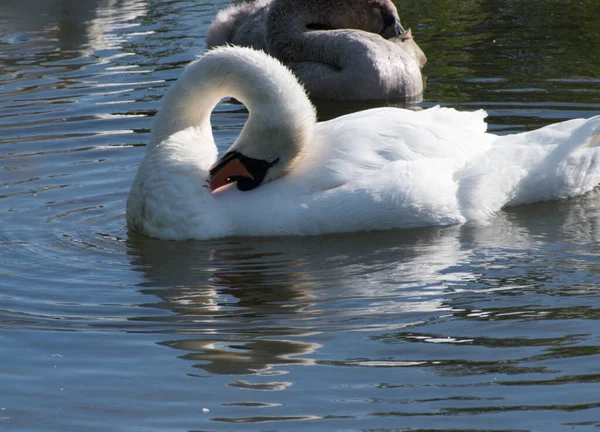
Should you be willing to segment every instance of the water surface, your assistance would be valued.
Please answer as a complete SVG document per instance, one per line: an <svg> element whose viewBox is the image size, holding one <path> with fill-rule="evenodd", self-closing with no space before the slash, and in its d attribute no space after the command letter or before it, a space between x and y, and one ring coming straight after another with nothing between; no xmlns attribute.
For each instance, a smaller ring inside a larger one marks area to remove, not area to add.
<svg viewBox="0 0 600 432"><path fill-rule="evenodd" d="M594 192L580 198L507 209L485 224L300 238L234 238L203 242L161 242L126 232L123 207L144 148L160 97L186 64L203 52L207 25L226 1L156 0L4 0L0 5L0 370L0 430L13 431L475 431L551 431L600 429L600 297L600 193ZM405 1L399 4L402 19L428 55L426 92L420 107L439 105L488 110L490 130L499 133L519 132L562 120L600 114L600 31L596 1ZM222 151L233 142L248 115L242 106L223 103L213 113L214 135ZM319 117L328 118L373 104L321 103Z"/></svg>

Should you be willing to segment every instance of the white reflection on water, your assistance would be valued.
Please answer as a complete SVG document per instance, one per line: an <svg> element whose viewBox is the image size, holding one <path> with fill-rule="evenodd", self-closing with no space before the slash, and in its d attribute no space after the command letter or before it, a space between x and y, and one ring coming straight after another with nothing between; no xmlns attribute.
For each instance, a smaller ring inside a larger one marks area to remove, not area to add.
<svg viewBox="0 0 600 432"><path fill-rule="evenodd" d="M115 30L127 30L133 36L132 28L138 25L134 20L146 13L146 0L4 0L0 6L1 40L15 45L20 37L28 48L37 43L48 53L57 50L63 54L74 57L87 57L100 50L118 49L126 40L125 36L115 33ZM32 38L29 34L34 32L38 34ZM103 59L106 63L110 62L110 57Z"/></svg>

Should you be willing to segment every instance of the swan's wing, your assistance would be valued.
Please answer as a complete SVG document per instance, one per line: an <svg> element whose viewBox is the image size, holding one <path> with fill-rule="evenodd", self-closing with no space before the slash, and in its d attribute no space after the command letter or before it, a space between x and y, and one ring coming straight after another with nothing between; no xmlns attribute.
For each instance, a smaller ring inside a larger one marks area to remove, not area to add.
<svg viewBox="0 0 600 432"><path fill-rule="evenodd" d="M457 198L458 183L453 176L473 155L487 151L494 136L485 133L484 112L460 113L452 109L438 108L417 112L394 108L363 111L319 124L316 130L316 139L289 174L246 194L238 193L235 199L236 206L228 214L243 208L234 225L240 227L252 219L252 226L265 232L316 234L328 232L451 224L465 222Z"/></svg>
<svg viewBox="0 0 600 432"><path fill-rule="evenodd" d="M318 124L314 146L307 150L300 165L296 167L290 177L309 179L309 186L313 191L329 189L351 183L359 185L365 182L372 174L376 178L381 171L385 170L390 174L408 169L412 166L437 165L442 159L449 170L455 170L476 154L486 151L489 147L493 137L485 133L486 125L483 120L487 114L483 111L461 112L447 108L436 107L418 112L397 108L382 108L363 111Z"/></svg>
<svg viewBox="0 0 600 432"><path fill-rule="evenodd" d="M449 109L435 108L417 113L398 109L378 109L356 113L320 124L317 128L318 138L290 174L249 192L232 191L221 204L229 206L219 213L230 215L231 225L237 234L317 234L332 232L461 223L467 220L485 218L507 205L584 193L600 182L600 116L590 119L565 122L530 132L499 137L485 132L484 112L462 113Z"/></svg>

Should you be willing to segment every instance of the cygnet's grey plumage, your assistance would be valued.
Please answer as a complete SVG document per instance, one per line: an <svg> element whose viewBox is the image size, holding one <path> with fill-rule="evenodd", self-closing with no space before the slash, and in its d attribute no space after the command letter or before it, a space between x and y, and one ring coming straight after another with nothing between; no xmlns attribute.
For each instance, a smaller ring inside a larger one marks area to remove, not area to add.
<svg viewBox="0 0 600 432"><path fill-rule="evenodd" d="M409 32L402 29L395 5L389 0L257 0L228 8L219 13L209 28L207 39L207 47L229 44L247 46L262 50L279 59L294 71L312 98L341 99L379 99L413 97L421 94L423 90L421 70L426 61L426 57Z"/></svg>

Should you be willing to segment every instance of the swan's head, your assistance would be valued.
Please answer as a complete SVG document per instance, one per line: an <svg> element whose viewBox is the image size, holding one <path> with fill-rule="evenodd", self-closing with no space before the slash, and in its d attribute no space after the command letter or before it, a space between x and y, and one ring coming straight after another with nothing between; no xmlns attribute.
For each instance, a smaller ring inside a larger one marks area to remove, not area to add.
<svg viewBox="0 0 600 432"><path fill-rule="evenodd" d="M316 113L303 87L291 71L277 60L261 51L257 51L236 47L230 47L212 51L219 57L234 53L234 62L230 66L237 69L230 76L235 82L236 91L232 95L246 105L249 111L249 117L238 138L226 153L210 168L209 175L210 187L213 191L227 184L236 182L239 190L247 191L284 175L293 168L295 162L301 155L306 146L312 141L314 126L316 122ZM224 75L223 68L215 69L215 76L220 77Z"/></svg>
<svg viewBox="0 0 600 432"><path fill-rule="evenodd" d="M267 118L255 117L251 115L238 139L234 144L210 169L209 176L210 189L214 191L230 183L236 182L239 190L248 191L284 175L291 169L310 139L314 118L311 114L305 118L294 119L290 118L290 122L285 122L277 125L267 121ZM306 121L305 125L297 124L299 120Z"/></svg>

